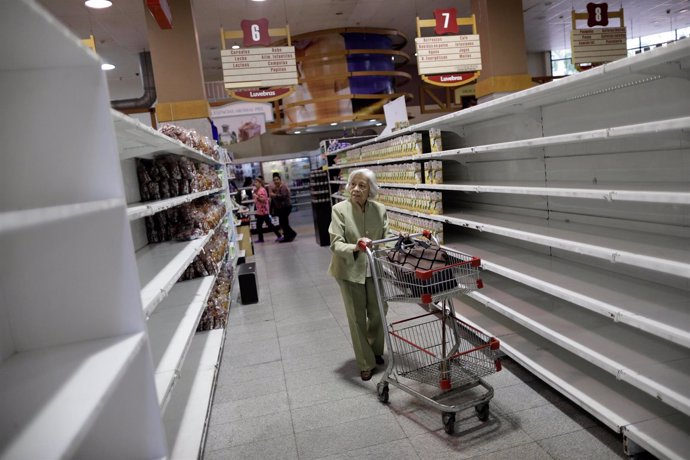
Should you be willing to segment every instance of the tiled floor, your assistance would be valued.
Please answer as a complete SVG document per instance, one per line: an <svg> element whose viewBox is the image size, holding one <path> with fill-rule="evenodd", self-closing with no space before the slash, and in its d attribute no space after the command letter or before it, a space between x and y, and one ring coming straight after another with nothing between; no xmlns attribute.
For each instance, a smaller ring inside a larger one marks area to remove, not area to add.
<svg viewBox="0 0 690 460"><path fill-rule="evenodd" d="M315 241L310 209L290 216L299 235L292 243L275 244L270 237L265 244L255 245L258 282L260 286L258 304L244 305L233 303L212 411L204 458L209 459L427 459L623 459L621 438L506 357L503 370L487 379L495 388L489 421L479 422L472 409L458 413L454 436L444 433L440 412L425 407L415 398L391 385L389 405L380 403L375 393L380 373L368 382L361 381L352 353L347 322L336 282L326 273L330 255L328 247L319 247ZM420 307L412 304L392 304L388 318L405 318L421 312Z"/></svg>

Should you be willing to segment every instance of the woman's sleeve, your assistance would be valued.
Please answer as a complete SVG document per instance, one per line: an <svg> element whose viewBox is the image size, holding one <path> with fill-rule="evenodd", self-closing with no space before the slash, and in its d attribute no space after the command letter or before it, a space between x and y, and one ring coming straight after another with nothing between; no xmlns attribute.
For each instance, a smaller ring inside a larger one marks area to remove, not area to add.
<svg viewBox="0 0 690 460"><path fill-rule="evenodd" d="M330 242L331 240L330 248L333 253L342 257L355 257L355 252L356 244L350 243L346 241L345 234L344 216L342 214L338 209L333 208L330 226L329 224Z"/></svg>

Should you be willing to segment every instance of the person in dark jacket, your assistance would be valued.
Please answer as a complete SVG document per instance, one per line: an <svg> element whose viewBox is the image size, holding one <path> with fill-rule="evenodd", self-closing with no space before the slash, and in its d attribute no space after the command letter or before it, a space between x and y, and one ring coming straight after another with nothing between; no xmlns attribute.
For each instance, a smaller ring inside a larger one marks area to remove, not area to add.
<svg viewBox="0 0 690 460"><path fill-rule="evenodd" d="M272 214L276 215L279 219L279 224L282 230L283 238L280 242L288 242L293 241L297 234L290 226L289 221L289 217L292 207L290 190L286 184L282 183L281 177L279 173L273 172L273 184L269 191L271 203Z"/></svg>

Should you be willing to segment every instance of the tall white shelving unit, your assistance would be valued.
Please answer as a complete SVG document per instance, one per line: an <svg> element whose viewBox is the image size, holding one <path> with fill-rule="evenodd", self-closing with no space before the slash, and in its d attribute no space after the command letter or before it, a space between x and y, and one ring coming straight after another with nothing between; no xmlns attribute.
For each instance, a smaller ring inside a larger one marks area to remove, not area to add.
<svg viewBox="0 0 690 460"><path fill-rule="evenodd" d="M645 449L660 458L687 458L690 445L690 39L682 41L416 125L405 130L356 145L374 144L398 135L438 128L444 131L444 151L388 160L355 163L359 166L436 159L444 160L444 185L387 184L383 187L443 191L444 215L430 215L398 209L392 210L442 222L447 245L482 258L485 289L456 300L456 310L467 320L501 340L502 350L621 435L629 455Z"/></svg>
<svg viewBox="0 0 690 460"><path fill-rule="evenodd" d="M2 294L0 337L0 459L97 458L165 458L167 450L160 408L157 402L153 363L140 294L140 290L106 82L99 59L32 1L3 1L0 19L0 95L3 102L3 118L0 129L4 152L0 169L0 290Z"/></svg>
<svg viewBox="0 0 690 460"><path fill-rule="evenodd" d="M101 458L196 458L202 450L218 365L224 340L224 329L195 332L215 280L215 275L182 282L176 281L213 234L194 241L147 244L144 217L206 195L225 193L228 211L233 208L225 187L155 202L140 203L134 158L150 158L160 153L183 155L224 168L224 161L216 161L110 109L107 86L98 58L31 0L4 1L0 27L0 91L5 115L0 131L6 151L0 171L0 241L2 309L0 339L0 459ZM230 240L229 263L235 264L237 253L235 228L231 211L225 221Z"/></svg>

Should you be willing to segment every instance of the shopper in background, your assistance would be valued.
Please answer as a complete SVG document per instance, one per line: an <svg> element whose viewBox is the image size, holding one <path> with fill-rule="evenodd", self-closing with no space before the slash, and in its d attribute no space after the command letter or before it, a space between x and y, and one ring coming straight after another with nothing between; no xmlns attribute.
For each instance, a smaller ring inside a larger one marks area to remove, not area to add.
<svg viewBox="0 0 690 460"><path fill-rule="evenodd" d="M282 183L281 177L279 173L273 172L273 186L270 188L269 193L271 200L271 214L277 215L279 219L279 224L283 233L283 240L280 242L288 242L293 241L297 234L290 226L289 221L289 216L292 207L290 190L286 184Z"/></svg>
<svg viewBox="0 0 690 460"><path fill-rule="evenodd" d="M383 365L384 338L383 321L378 307L374 284L366 255L359 247L360 242L371 248L372 241L387 237L389 233L386 206L371 200L377 196L378 190L375 174L370 169L356 169L350 173L347 186L351 198L333 206L329 229L332 255L328 272L339 284L347 315L356 361L361 373L362 381L370 380L376 364ZM387 313L387 303L383 310Z"/></svg>
<svg viewBox="0 0 690 460"><path fill-rule="evenodd" d="M256 219L256 228L258 235L257 243L264 243L263 232L263 225L265 223L269 231L274 232L278 241L282 241L282 236L278 229L273 224L269 215L269 201L268 193L264 185L264 180L262 176L258 176L254 182L255 186L254 191L255 215Z"/></svg>

